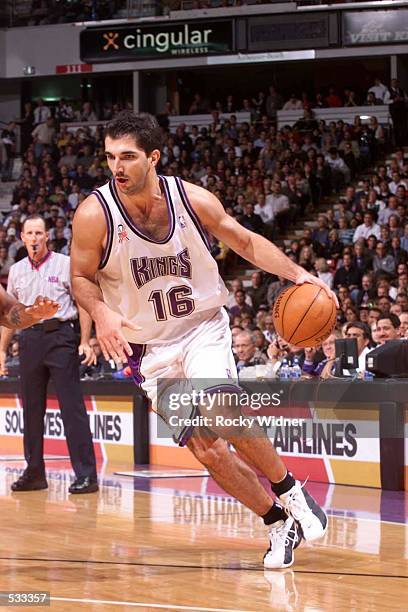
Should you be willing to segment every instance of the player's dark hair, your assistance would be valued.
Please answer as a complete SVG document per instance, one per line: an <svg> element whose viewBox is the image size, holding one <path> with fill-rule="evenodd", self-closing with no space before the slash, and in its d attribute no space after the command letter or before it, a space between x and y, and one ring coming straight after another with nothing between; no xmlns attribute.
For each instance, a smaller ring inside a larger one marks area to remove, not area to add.
<svg viewBox="0 0 408 612"><path fill-rule="evenodd" d="M113 139L119 139L126 136L133 137L138 147L144 150L146 155L150 155L154 149L161 149L162 143L162 131L155 117L151 114L145 113L136 114L129 110L123 110L115 118L106 125L104 137L108 136Z"/></svg>

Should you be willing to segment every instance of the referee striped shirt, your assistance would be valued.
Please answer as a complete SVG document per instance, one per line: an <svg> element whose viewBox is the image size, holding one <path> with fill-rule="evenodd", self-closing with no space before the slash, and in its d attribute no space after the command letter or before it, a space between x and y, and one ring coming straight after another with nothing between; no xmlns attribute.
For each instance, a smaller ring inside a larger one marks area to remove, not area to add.
<svg viewBox="0 0 408 612"><path fill-rule="evenodd" d="M62 254L49 251L45 257L38 264L34 264L28 256L12 265L9 272L7 291L25 305L31 305L39 295L49 298L59 303L60 307L55 316L62 321L76 319L78 315L71 292L70 269L70 258Z"/></svg>

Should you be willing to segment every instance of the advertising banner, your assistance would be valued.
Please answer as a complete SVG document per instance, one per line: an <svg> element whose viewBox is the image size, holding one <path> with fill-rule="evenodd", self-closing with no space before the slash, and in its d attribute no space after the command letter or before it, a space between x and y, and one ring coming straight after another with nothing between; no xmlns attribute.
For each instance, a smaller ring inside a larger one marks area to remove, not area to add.
<svg viewBox="0 0 408 612"><path fill-rule="evenodd" d="M408 10L403 10L348 11L342 13L343 44L347 46L379 44L388 44L403 43L408 40Z"/></svg>
<svg viewBox="0 0 408 612"><path fill-rule="evenodd" d="M225 54L233 51L233 20L228 20L163 24L158 25L144 24L135 24L118 27L112 26L101 28L89 28L81 32L80 39L80 55L83 62L90 63L140 60L217 54Z"/></svg>
<svg viewBox="0 0 408 612"><path fill-rule="evenodd" d="M121 397L100 396L96 397L90 396L84 398L90 423L97 460L106 460L129 461L133 463L133 398ZM23 412L19 397L14 395L0 397L0 454L23 455ZM50 456L69 456L65 438L61 415L56 398L49 397L47 401L47 407L45 418L44 453Z"/></svg>

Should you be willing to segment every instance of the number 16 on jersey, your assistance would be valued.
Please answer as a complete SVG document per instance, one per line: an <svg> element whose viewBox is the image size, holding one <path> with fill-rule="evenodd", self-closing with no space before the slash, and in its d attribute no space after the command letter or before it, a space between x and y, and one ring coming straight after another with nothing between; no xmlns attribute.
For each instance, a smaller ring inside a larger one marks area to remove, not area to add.
<svg viewBox="0 0 408 612"><path fill-rule="evenodd" d="M155 290L151 292L148 301L152 303L155 311L156 321L166 321L169 315L172 317L179 318L187 316L193 312L195 308L194 300L190 297L192 293L191 288L184 285L177 286L174 286L165 293L161 290Z"/></svg>

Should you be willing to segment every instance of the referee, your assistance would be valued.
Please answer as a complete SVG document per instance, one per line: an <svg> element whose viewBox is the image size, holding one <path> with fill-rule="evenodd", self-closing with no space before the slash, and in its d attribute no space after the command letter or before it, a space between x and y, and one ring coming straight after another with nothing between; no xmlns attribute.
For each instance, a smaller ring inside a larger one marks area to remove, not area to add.
<svg viewBox="0 0 408 612"><path fill-rule="evenodd" d="M47 250L48 235L44 219L38 215L32 215L25 220L21 236L29 255L11 266L8 278L8 292L24 304L32 303L34 295L47 295L60 305L55 318L44 321L22 331L20 335L20 364L24 425L24 452L27 466L23 474L11 487L14 492L47 489L43 451L44 421L48 380L52 378L58 399L71 461L76 478L69 489L70 493L90 493L98 490L95 456L89 422L80 389L78 353L85 356L83 363L90 364L95 362L95 357L89 343L92 321L85 311L80 308L81 342L79 349L74 324L78 312L71 294L70 271L70 260L67 256ZM13 335L13 329L3 328L0 343L0 374L6 374L5 360L8 346Z"/></svg>

